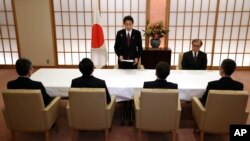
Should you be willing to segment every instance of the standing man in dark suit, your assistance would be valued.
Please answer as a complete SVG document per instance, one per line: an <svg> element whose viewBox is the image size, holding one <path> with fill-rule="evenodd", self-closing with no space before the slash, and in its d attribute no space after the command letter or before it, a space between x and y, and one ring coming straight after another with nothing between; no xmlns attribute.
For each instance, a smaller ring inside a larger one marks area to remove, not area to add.
<svg viewBox="0 0 250 141"><path fill-rule="evenodd" d="M187 70L206 70L207 66L207 54L201 51L200 50L201 47L203 43L202 42L200 39L194 39L192 42L192 50L184 53L183 55L182 64L182 69Z"/></svg>
<svg viewBox="0 0 250 141"><path fill-rule="evenodd" d="M174 83L170 82L167 82L166 77L167 79L167 77L170 73L170 67L167 62L159 62L156 66L156 73L157 79L154 81L152 81L144 82L143 88L157 88L174 89L178 89L178 85Z"/></svg>
<svg viewBox="0 0 250 141"><path fill-rule="evenodd" d="M19 77L15 80L13 80L8 82L7 87L9 89L37 89L41 90L42 95L44 104L46 106L49 104L52 99L47 93L45 89L45 88L41 82L31 80L30 77L32 73L33 70L31 61L25 58L21 58L17 60L15 65L16 67L16 72L18 73Z"/></svg>
<svg viewBox="0 0 250 141"><path fill-rule="evenodd" d="M125 18L124 16L123 22L125 29L123 29L117 32L116 37L115 44L114 46L115 52L118 57L118 65L120 69L136 69L140 56L141 58L142 48L142 42L141 35L140 31L133 29L133 25L134 21L132 17L130 16L126 16ZM126 60L133 60L133 62L126 62Z"/></svg>
<svg viewBox="0 0 250 141"><path fill-rule="evenodd" d="M84 58L79 64L79 69L82 74L82 76L77 78L73 79L71 85L72 88L79 88L83 87L90 88L105 88L106 92L106 96L107 104L109 104L111 100L109 92L106 85L105 81L97 78L92 75L92 74L94 70L94 65L92 61L88 58Z"/></svg>
<svg viewBox="0 0 250 141"><path fill-rule="evenodd" d="M130 16L125 16L123 19L123 23L125 28L117 32L116 37L114 48L116 54L118 58L118 68L121 69L137 69L138 62L141 56L142 50L142 42L141 35L140 31L133 29L134 19ZM121 118L121 125L131 125L133 124L132 113L132 100L128 100L130 101L126 101L122 102L123 108ZM132 62L127 62L127 60L132 60Z"/></svg>
<svg viewBox="0 0 250 141"><path fill-rule="evenodd" d="M220 67L219 74L220 72L221 78L218 80L209 82L207 86L206 90L201 100L201 101L204 105L205 106L206 101L208 93L208 91L212 89L215 90L243 90L243 84L240 82L236 81L231 78L232 73L234 72L236 68L236 64L234 60L228 59L224 59Z"/></svg>

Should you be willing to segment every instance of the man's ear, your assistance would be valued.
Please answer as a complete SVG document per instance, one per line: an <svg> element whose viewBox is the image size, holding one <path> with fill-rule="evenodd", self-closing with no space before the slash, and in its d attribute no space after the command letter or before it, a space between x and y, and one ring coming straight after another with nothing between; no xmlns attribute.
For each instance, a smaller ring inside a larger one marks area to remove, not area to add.
<svg viewBox="0 0 250 141"><path fill-rule="evenodd" d="M31 68L28 73L29 78L32 74L33 70Z"/></svg>
<svg viewBox="0 0 250 141"><path fill-rule="evenodd" d="M225 75L224 71L221 67L219 70L220 75L223 76Z"/></svg>

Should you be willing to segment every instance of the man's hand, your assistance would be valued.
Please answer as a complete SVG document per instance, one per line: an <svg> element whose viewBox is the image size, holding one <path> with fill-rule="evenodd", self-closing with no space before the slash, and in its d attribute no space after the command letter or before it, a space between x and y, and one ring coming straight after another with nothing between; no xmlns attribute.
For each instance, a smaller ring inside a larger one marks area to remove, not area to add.
<svg viewBox="0 0 250 141"><path fill-rule="evenodd" d="M135 58L134 61L133 65L136 65L138 62L138 58Z"/></svg>
<svg viewBox="0 0 250 141"><path fill-rule="evenodd" d="M123 62L121 61L123 61L123 56L119 56L119 61Z"/></svg>

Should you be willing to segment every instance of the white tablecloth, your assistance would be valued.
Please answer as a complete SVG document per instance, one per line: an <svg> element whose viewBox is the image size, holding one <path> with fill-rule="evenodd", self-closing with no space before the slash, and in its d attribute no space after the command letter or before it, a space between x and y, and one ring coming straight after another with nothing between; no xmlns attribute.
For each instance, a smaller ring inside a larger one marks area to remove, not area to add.
<svg viewBox="0 0 250 141"><path fill-rule="evenodd" d="M98 78L105 80L109 91L110 95L117 95L117 101L122 101L132 99L134 94L139 94L143 86L143 81L152 81L156 79L155 70L147 70L149 69L141 70L139 69L133 70L109 69L95 69L93 75ZM178 84L179 95L181 100L190 101L193 96L201 97L205 91L208 82L214 80L220 79L219 71L207 70L171 70L170 74L167 79L167 81L173 82ZM81 76L81 74L78 69L40 69L34 73L31 77L32 80L41 81L45 87L47 92L51 96L57 96L68 97L68 89L70 88L72 79Z"/></svg>

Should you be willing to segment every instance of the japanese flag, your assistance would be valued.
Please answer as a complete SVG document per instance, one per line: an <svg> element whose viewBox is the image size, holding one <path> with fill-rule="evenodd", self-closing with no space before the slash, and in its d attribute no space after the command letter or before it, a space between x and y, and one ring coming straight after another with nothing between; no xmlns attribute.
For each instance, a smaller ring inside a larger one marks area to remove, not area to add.
<svg viewBox="0 0 250 141"><path fill-rule="evenodd" d="M96 68L100 68L106 65L107 61L107 53L104 36L103 29L102 29L100 16L99 9L99 0L93 0L93 19L92 30L91 53L91 58Z"/></svg>

